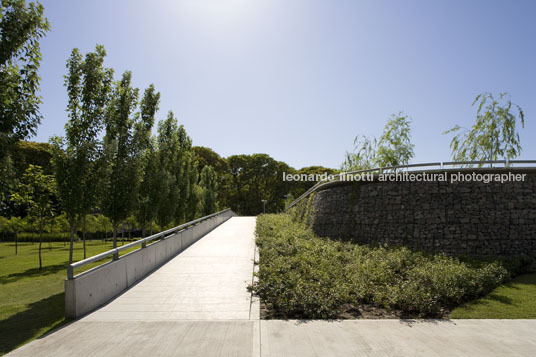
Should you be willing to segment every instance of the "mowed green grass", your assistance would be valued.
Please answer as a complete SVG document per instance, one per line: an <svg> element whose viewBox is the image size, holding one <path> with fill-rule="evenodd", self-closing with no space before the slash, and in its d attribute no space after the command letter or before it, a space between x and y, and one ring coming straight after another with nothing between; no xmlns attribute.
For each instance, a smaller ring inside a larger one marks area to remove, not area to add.
<svg viewBox="0 0 536 357"><path fill-rule="evenodd" d="M463 319L536 319L536 273L532 273L519 276L500 286L484 297L470 302L455 309L450 313L450 318Z"/></svg>
<svg viewBox="0 0 536 357"><path fill-rule="evenodd" d="M1 242L0 247L0 356L23 344L28 342L67 322L64 316L64 283L69 254L69 245L59 242L43 243L42 251L43 269L39 271L38 248L38 243L18 243L18 255L15 255L15 246L13 242ZM112 248L112 242L88 241L86 245L87 251L87 257L103 252ZM81 242L75 243L74 256L75 261L83 259L83 247ZM107 260L87 266L82 269L86 270Z"/></svg>

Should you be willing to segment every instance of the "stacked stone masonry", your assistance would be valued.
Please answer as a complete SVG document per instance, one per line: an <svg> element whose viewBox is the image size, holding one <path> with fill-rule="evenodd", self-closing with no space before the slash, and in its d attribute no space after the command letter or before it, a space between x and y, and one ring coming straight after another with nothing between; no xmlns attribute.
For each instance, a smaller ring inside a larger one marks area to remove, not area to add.
<svg viewBox="0 0 536 357"><path fill-rule="evenodd" d="M518 257L523 256L534 258L536 250L536 175L529 173L524 181L499 183L467 182L456 183L444 182L386 182L340 183L318 191L311 198L311 203L304 199L297 208L303 215L307 211L307 221L318 235L361 243L375 243L404 246L434 252L442 251L449 255L494 256Z"/></svg>

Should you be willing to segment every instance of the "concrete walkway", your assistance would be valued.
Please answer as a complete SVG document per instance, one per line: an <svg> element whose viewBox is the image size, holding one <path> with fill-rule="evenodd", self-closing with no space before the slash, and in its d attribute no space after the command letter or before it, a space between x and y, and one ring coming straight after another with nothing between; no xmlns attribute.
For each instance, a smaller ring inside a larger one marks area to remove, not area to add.
<svg viewBox="0 0 536 357"><path fill-rule="evenodd" d="M116 321L187 320L224 320L249 319L252 309L251 293L247 292L247 285L251 285L255 247L254 239L255 217L234 217L209 233L200 240L106 306L84 318L83 321ZM259 307L253 306L253 313L257 313L253 318L258 319Z"/></svg>
<svg viewBox="0 0 536 357"><path fill-rule="evenodd" d="M441 321L362 320L330 321L297 321L259 320L259 304L247 291L247 285L251 283L253 267L255 217L233 217L126 292L99 310L44 337L36 340L12 352L10 356L281 356L536 356L536 320L463 320Z"/></svg>

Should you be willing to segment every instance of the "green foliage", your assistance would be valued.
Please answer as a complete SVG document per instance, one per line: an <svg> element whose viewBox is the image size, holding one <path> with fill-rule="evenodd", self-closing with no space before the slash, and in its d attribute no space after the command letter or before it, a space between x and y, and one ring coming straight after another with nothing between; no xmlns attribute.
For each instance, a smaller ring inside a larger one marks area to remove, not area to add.
<svg viewBox="0 0 536 357"><path fill-rule="evenodd" d="M498 160L499 158L512 159L516 158L521 152L521 145L518 131L516 127L518 118L522 127L524 127L524 114L521 107L511 102L510 96L507 92L499 94L498 100L490 93L483 93L478 95L473 102L474 107L478 102L476 121L470 130L464 129L457 125L453 128L443 133L444 134L460 132L452 140L450 146L452 150L452 157L454 161L473 161Z"/></svg>
<svg viewBox="0 0 536 357"><path fill-rule="evenodd" d="M322 175L325 173L329 175L331 174L334 175L338 173L338 170L333 169L320 166L310 166L296 170L290 169L289 172L291 174L306 175ZM297 198L313 186L317 182L307 181L294 181L289 183L289 194L293 197ZM292 202L292 200L287 199L288 203Z"/></svg>
<svg viewBox="0 0 536 357"><path fill-rule="evenodd" d="M76 225L93 207L101 190L104 165L101 144L98 136L104 124L104 118L111 88L113 70L104 67L104 58L106 54L104 47L97 45L95 51L86 54L85 59L77 48L73 49L70 57L67 61L67 67L68 73L65 77L64 84L67 88L68 102L67 108L69 120L65 127L66 134L65 138L57 137L50 138L53 148L53 162L59 199L70 225L71 237L70 248L73 244ZM72 248L69 261L72 261Z"/></svg>
<svg viewBox="0 0 536 357"><path fill-rule="evenodd" d="M258 216L256 234L260 254L258 280L252 287L269 309L273 317L290 318L338 318L343 311L343 307L349 304L355 307L366 304L390 310L396 310L411 316L440 316L447 310L464 302L485 294L509 277L508 271L498 262L466 262L441 254L431 255L402 248L370 247L318 237L303 224L292 220L288 214Z"/></svg>
<svg viewBox="0 0 536 357"><path fill-rule="evenodd" d="M228 171L228 165L227 161L218 154L211 149L206 147L200 146L193 146L192 149L195 155L195 157L198 163L198 167L200 171L206 166L211 166L218 175L222 175Z"/></svg>
<svg viewBox="0 0 536 357"><path fill-rule="evenodd" d="M144 233L147 231L152 232L153 223L158 214L161 202L163 201L167 190L168 177L167 173L161 166L159 162L159 155L155 138L151 138L149 146L142 155L142 166L144 169L141 179L138 200L138 208L136 212L137 219Z"/></svg>
<svg viewBox="0 0 536 357"><path fill-rule="evenodd" d="M173 222L180 223L192 218L197 214L199 210L197 196L199 190L197 186L198 177L197 164L192 149L192 142L186 131L182 125L179 126L178 121L170 110L166 119L158 123L158 138L159 160L160 166L164 172L160 179L161 183L160 185L161 199L158 209L157 220L160 226L166 227Z"/></svg>
<svg viewBox="0 0 536 357"><path fill-rule="evenodd" d="M216 175L214 170L212 166L207 165L202 168L200 179L200 183L202 191L202 196L203 208L202 217L216 212L218 208L217 205L217 186Z"/></svg>
<svg viewBox="0 0 536 357"><path fill-rule="evenodd" d="M263 206L262 199L267 200L266 207L266 212L276 212L284 208L285 204L285 195L291 190L291 183L283 181L282 177L284 172L291 172L291 168L283 162L277 161L265 154L254 154L252 155L237 155L231 156L227 159L229 166L229 176L223 190L227 191L226 203L230 205L236 213L247 215L256 215L263 212Z"/></svg>
<svg viewBox="0 0 536 357"><path fill-rule="evenodd" d="M145 236L147 223L152 233L152 223L157 214L161 199L160 186L160 176L163 170L159 167L158 160L158 156L155 138L151 136L151 131L154 125L155 119L155 115L159 108L160 93L156 91L152 83L145 91L140 104L140 115L141 119L135 125L135 136L134 140L137 146L139 172L139 188L137 194L135 212L136 218L140 225L144 236Z"/></svg>
<svg viewBox="0 0 536 357"><path fill-rule="evenodd" d="M37 220L39 227L39 269L42 269L42 256L41 252L42 240L42 234L46 223L53 215L53 203L52 198L55 193L55 184L53 176L44 174L42 168L38 166L30 165L22 178L22 182L17 186L17 191L12 194L11 199L19 204L25 205L28 209L29 216Z"/></svg>
<svg viewBox="0 0 536 357"><path fill-rule="evenodd" d="M346 159L342 166L342 170L347 171L370 169L376 167L388 167L404 165L408 164L414 156L414 146L411 142L411 119L401 111L397 115L393 114L391 118L387 121L382 134L379 139L373 138L371 139L364 136L361 137L357 136L354 140L354 152L350 153L346 152Z"/></svg>
<svg viewBox="0 0 536 357"><path fill-rule="evenodd" d="M40 77L38 71L41 60L41 55L39 41L50 28L49 22L43 15L44 8L39 2L31 2L27 4L25 0L2 0L0 7L0 104L0 161L5 157L8 147L15 142L35 134L37 127L41 120L39 109L41 98L38 94Z"/></svg>
<svg viewBox="0 0 536 357"><path fill-rule="evenodd" d="M5 156L4 158L0 158L0 212L4 213L7 211L9 204L8 200L13 189L16 183L16 177L14 171L13 164L10 156Z"/></svg>
<svg viewBox="0 0 536 357"><path fill-rule="evenodd" d="M53 174L53 168L51 163L52 155L52 146L48 143L42 143L27 141L19 141L12 146L9 151L9 155L13 162L16 177L21 177L30 164L42 167L45 174Z"/></svg>
<svg viewBox="0 0 536 357"><path fill-rule="evenodd" d="M29 166L22 178L22 183L17 186L17 190L12 194L11 199L16 202L27 206L29 215L40 218L49 217L53 215L51 199L55 192L55 185L54 178L49 175L45 175L41 167L32 165Z"/></svg>
<svg viewBox="0 0 536 357"><path fill-rule="evenodd" d="M138 94L138 89L131 86L131 72L126 71L123 75L122 80L116 83L108 109L106 117L106 134L104 140L104 146L106 161L106 174L104 194L102 201L102 207L105 215L111 219L114 230L114 247L116 243L116 234L118 225L129 216L134 207L139 179L140 147L135 141L134 129L135 125L133 114L137 106Z"/></svg>

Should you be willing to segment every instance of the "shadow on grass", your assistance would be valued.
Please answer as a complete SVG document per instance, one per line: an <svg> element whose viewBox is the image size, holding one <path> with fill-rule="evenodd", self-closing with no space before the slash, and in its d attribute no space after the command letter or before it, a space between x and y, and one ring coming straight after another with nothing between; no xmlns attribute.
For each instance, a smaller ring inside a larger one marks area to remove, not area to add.
<svg viewBox="0 0 536 357"><path fill-rule="evenodd" d="M509 305L513 305L513 301L510 297L501 295L495 293L491 293L486 296L487 299L495 301L500 303Z"/></svg>
<svg viewBox="0 0 536 357"><path fill-rule="evenodd" d="M59 293L28 305L27 309L0 321L0 355L5 354L31 339L39 337L64 324L70 321L64 317L64 293Z"/></svg>
<svg viewBox="0 0 536 357"><path fill-rule="evenodd" d="M23 272L13 273L3 277L0 277L0 284L12 283L24 278L38 277L47 275L54 274L62 270L65 270L68 263L66 261L65 263L53 265L45 266L40 270L39 268L32 268L27 270Z"/></svg>

